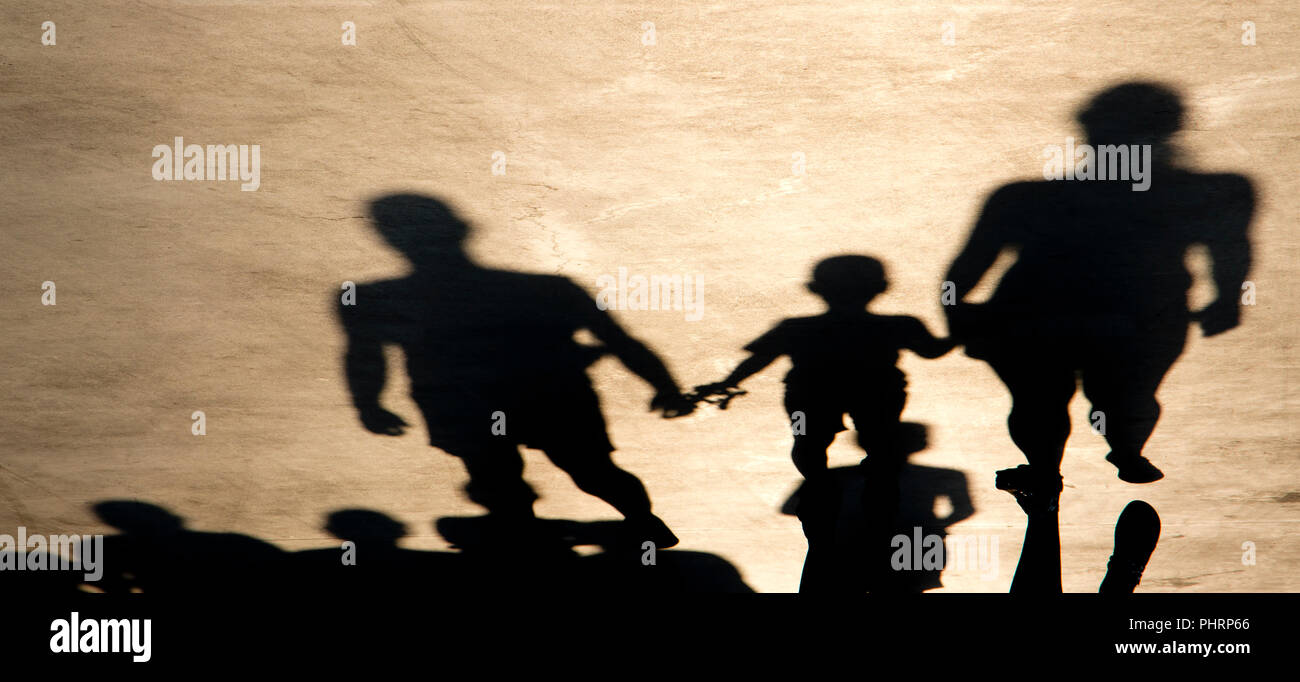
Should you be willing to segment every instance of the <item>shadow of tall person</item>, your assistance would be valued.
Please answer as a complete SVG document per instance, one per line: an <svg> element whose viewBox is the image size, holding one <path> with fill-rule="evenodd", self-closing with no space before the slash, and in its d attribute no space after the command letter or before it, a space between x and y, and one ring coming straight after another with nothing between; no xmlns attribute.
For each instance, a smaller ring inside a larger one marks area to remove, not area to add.
<svg viewBox="0 0 1300 682"><path fill-rule="evenodd" d="M387 373L382 347L393 343L404 351L413 396L427 424L430 444L460 458L470 473L469 495L501 523L523 527L532 524L535 493L523 478L522 446L542 450L580 489L605 501L621 512L633 533L664 548L676 544L677 538L651 510L651 500L638 477L616 466L598 399L585 369L606 352L613 355L656 390L650 406L670 418L693 410L664 363L646 346L627 334L585 291L564 277L484 268L473 262L461 245L471 229L447 204L433 197L399 193L372 200L369 212L380 235L409 260L414 270L405 277L360 285L353 304L338 307L348 341L345 362L346 379L363 426L375 434L400 435L408 423L378 403ZM582 345L574 339L579 330L589 331L603 346Z"/></svg>
<svg viewBox="0 0 1300 682"><path fill-rule="evenodd" d="M184 528L184 520L161 507L146 502L127 500L112 500L95 503L92 508L100 520L122 532L104 539L103 563L105 567L103 579L95 586L106 592L183 593L234 593L259 589L279 584L284 553L279 547L243 534L194 531Z"/></svg>
<svg viewBox="0 0 1300 682"><path fill-rule="evenodd" d="M1091 147L1077 159L1063 158L1067 180L1022 181L1001 187L988 198L968 240L946 273L958 300L944 302L952 335L965 344L969 356L987 361L1012 394L1013 406L1008 422L1011 437L1029 464L999 473L998 488L1036 493L1052 511L1061 489L1059 467L1070 428L1068 405L1079 383L1093 407L1092 415L1112 450L1107 457L1123 481L1146 484L1164 476L1142 453L1160 413L1156 390L1184 347L1189 323L1198 320L1205 336L1214 336L1238 326L1239 298L1251 258L1247 233L1255 202L1251 182L1242 175L1199 173L1180 167L1170 138L1181 128L1184 110L1178 93L1161 84L1134 82L1112 87L1095 96L1078 115ZM1188 293L1192 281L1183 259L1195 243L1208 247L1218 299L1198 313L1189 312ZM964 301L1003 251L1015 251L1017 258L985 304Z"/></svg>

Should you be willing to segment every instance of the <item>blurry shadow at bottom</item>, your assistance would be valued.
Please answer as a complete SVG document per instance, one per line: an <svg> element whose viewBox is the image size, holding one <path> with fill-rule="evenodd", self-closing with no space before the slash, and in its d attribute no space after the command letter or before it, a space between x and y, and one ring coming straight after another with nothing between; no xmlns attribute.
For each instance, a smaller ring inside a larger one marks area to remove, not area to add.
<svg viewBox="0 0 1300 682"><path fill-rule="evenodd" d="M753 593L736 568L725 559L709 553L679 550L660 550L635 536L623 521L584 522L560 519L533 519L507 522L489 515L474 517L447 517L436 520L436 528L446 540L461 551L465 566L479 589L496 592L561 591L579 593L634 593L638 594ZM580 546L600 547L600 553L583 555L573 549Z"/></svg>
<svg viewBox="0 0 1300 682"><path fill-rule="evenodd" d="M103 579L86 582L82 571L32 570L0 572L0 590L7 594L64 595L80 591L204 596L264 592L305 595L372 593L439 596L554 593L646 593L653 594L753 592L733 565L718 556L701 552L654 549L638 538L633 526L617 521L582 522L556 519L534 519L529 523L504 523L492 515L438 519L435 527L459 551L427 551L402 548L398 543L409 534L405 524L381 512L367 509L339 509L326 516L324 529L342 542L332 547L286 552L268 542L243 534L188 530L180 517L159 506L142 501L118 500L95 503L93 508L103 521L123 532L105 538L100 559ZM27 566L53 566L59 555L36 549L21 554L7 549L0 556L0 565L16 564L20 556ZM600 547L601 552L583 555L573 549L579 546Z"/></svg>
<svg viewBox="0 0 1300 682"><path fill-rule="evenodd" d="M184 527L184 519L157 505L135 500L111 500L94 503L93 510L102 522L120 530L120 534L106 537L104 541L103 562L105 567L103 579L96 587L106 592L187 593L210 593L239 592L276 579L285 553L278 547L256 538L236 533L194 531Z"/></svg>

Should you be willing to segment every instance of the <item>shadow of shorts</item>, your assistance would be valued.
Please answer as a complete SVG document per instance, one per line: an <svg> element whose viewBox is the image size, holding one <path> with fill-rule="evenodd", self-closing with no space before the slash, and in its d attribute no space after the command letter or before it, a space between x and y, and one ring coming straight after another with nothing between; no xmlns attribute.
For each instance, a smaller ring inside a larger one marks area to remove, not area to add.
<svg viewBox="0 0 1300 682"><path fill-rule="evenodd" d="M446 391L434 395L414 396L428 427L430 445L457 456L506 447L522 446L545 451L551 454L568 453L607 454L614 450L601 410L599 398L583 374L577 379L491 391L476 390Z"/></svg>

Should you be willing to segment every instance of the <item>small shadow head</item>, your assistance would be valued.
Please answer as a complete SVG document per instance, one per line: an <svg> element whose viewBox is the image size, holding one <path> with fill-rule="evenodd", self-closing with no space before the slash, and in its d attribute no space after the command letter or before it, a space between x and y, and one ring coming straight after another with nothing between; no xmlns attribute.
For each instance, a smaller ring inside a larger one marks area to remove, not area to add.
<svg viewBox="0 0 1300 682"><path fill-rule="evenodd" d="M110 500L99 502L93 505L92 510L101 521L129 535L153 536L173 534L183 530L184 520L163 508L146 502L128 500Z"/></svg>
<svg viewBox="0 0 1300 682"><path fill-rule="evenodd" d="M1153 82L1134 81L1107 88L1090 99L1077 114L1077 119L1084 129L1091 144L1139 144L1164 145L1183 125L1185 109L1178 91L1167 85Z"/></svg>
<svg viewBox="0 0 1300 682"><path fill-rule="evenodd" d="M929 447L928 426L922 423L910 422L900 422L899 427L899 442L900 454L907 456L923 451Z"/></svg>
<svg viewBox="0 0 1300 682"><path fill-rule="evenodd" d="M380 512L366 509L345 509L332 512L328 515L325 530L338 538L362 544L364 540L369 544L394 544L408 533L404 524Z"/></svg>
<svg viewBox="0 0 1300 682"><path fill-rule="evenodd" d="M811 281L807 285L809 290L822 298L833 307L847 306L852 307L862 306L887 289L888 285L883 264L877 259L860 255L841 255L823 259L814 268Z"/></svg>
<svg viewBox="0 0 1300 682"><path fill-rule="evenodd" d="M924 423L910 422L899 422L895 444L898 449L897 454L905 459L912 455L926 450L929 446L928 426ZM858 443L865 451L866 447L862 440L862 432L857 432Z"/></svg>
<svg viewBox="0 0 1300 682"><path fill-rule="evenodd" d="M469 225L457 215L453 208L440 199L420 194L402 193L382 196L369 202L369 211L375 227L388 244L405 255L411 262L418 265L429 260L442 260L450 256L462 254L462 245L470 230Z"/></svg>

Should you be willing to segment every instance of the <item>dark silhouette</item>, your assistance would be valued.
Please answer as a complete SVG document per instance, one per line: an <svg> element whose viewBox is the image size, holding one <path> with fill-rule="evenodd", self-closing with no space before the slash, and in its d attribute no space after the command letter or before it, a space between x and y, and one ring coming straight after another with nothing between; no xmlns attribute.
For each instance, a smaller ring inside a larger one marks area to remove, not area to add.
<svg viewBox="0 0 1300 682"><path fill-rule="evenodd" d="M24 551L4 550L0 554L0 584L0 594L13 595L69 596L79 593L83 584L97 585L97 583L84 583L84 576L90 571L72 570L17 570L17 565L52 567L66 565L62 562L70 561L72 557L41 550L30 551L24 548Z"/></svg>
<svg viewBox="0 0 1300 682"><path fill-rule="evenodd" d="M1059 518L1054 495L1040 495L1030 491L1015 490L1011 492L1027 515L1027 525L1021 554L1010 589L1011 594L1046 595L1062 593ZM1139 583L1158 541L1161 527L1158 514L1148 503L1135 499L1125 507L1115 525L1115 543L1106 574L1099 588L1099 593L1109 595L1133 593Z"/></svg>
<svg viewBox="0 0 1300 682"><path fill-rule="evenodd" d="M873 507L865 498L875 486L865 478L863 467L839 467L829 470L828 488L835 514L832 526L819 540L824 542L814 547L812 536L803 572L800 591L899 593L917 593L943 586L940 577L947 559L942 553L939 570L909 564L904 569L895 567L892 560L899 550L892 540L901 534L911 542L917 529L922 537L935 537L942 546L948 527L972 516L974 511L965 474L956 470L923 466L905 462L897 473L898 508L890 517L890 542L883 545L869 533L871 525L863 512ZM923 450L928 446L925 424L904 422L900 427L900 451L904 457ZM782 513L796 515L808 487L806 482L783 504ZM935 502L946 497L952 510L942 518L935 514ZM889 564L891 572L869 571L869 567Z"/></svg>
<svg viewBox="0 0 1300 682"><path fill-rule="evenodd" d="M489 516L475 517L449 517L436 520L435 526L441 535L459 551L464 560L462 575L469 576L469 583L499 593L535 594L540 592L653 594L752 593L736 568L721 557L707 553L653 548L629 534L625 524L605 521L587 522L543 518L530 525L526 534ZM584 556L573 549L580 546L601 547L601 552Z"/></svg>
<svg viewBox="0 0 1300 682"><path fill-rule="evenodd" d="M327 516L325 530L350 545L296 552L289 557L287 571L295 591L317 590L327 593L372 590L397 591L413 594L425 591L465 590L470 577L458 555L454 553L404 549L397 544L407 533L406 525L378 511L363 509L345 509L332 512Z"/></svg>
<svg viewBox="0 0 1300 682"><path fill-rule="evenodd" d="M85 584L82 571L7 571L0 576L3 587L32 595L67 595L82 589L115 593L235 595L262 592L340 597L380 594L416 599L422 596L565 593L572 594L633 593L665 594L753 592L734 566L719 556L695 551L649 550L624 522L583 522L539 519L527 526L507 523L497 516L439 519L437 529L458 551L406 550L398 544L408 533L405 524L381 512L367 509L340 509L327 514L324 530L347 544L288 553L271 544L243 534L185 530L182 519L163 508L146 502L113 500L96 503L93 508L103 521L124 532L104 539L101 580ZM578 546L597 546L604 551L584 556L573 550Z"/></svg>
<svg viewBox="0 0 1300 682"><path fill-rule="evenodd" d="M1009 475L1023 475L1018 471L1027 468L1022 466L1016 469L1000 471L997 476L997 487L1011 493L1027 516L1027 524L1020 558L1010 588L1011 594L1058 594L1062 593L1058 495L1060 491L1060 476L1056 487L1010 485L1003 479Z"/></svg>
<svg viewBox="0 0 1300 682"><path fill-rule="evenodd" d="M400 435L408 423L379 405L379 396L387 378L382 346L395 343L404 350L413 396L428 426L430 444L462 459L470 475L469 496L502 520L527 525L533 518L534 492L523 479L520 445L542 450L581 489L604 500L620 511L639 536L667 548L678 540L651 510L651 502L640 480L615 465L600 405L584 369L608 352L656 389L650 406L669 418L690 412L694 405L683 397L668 369L649 348L630 336L579 287L563 277L488 269L473 263L461 246L470 228L441 200L417 194L383 196L370 204L371 215L380 234L411 261L413 272L405 277L361 285L354 304L338 308L348 339L345 363L348 386L364 427L377 434ZM578 344L573 335L584 328L604 345L597 347Z"/></svg>
<svg viewBox="0 0 1300 682"><path fill-rule="evenodd" d="M103 555L104 575L95 586L109 593L139 592L150 593L234 593L277 581L284 554L279 548L255 538L235 533L202 532L185 529L183 520L162 507L141 501L113 500L95 503L92 510L105 523L123 532L105 538Z"/></svg>
<svg viewBox="0 0 1300 682"><path fill-rule="evenodd" d="M828 471L827 449L840 431L846 430L843 419L846 412L853 420L859 443L867 453L861 467L871 489L863 497L866 515L879 537L872 544L887 543L897 502L897 477L905 456L900 445L899 420L906 400L905 377L897 367L900 350L907 349L927 358L938 358L953 348L954 342L933 337L921 321L911 316L888 316L868 312L865 307L888 286L882 263L867 256L846 255L827 258L816 265L808 288L826 301L828 311L818 316L786 319L744 348L751 353L724 381L697 388L701 395L727 392L780 357L789 355L794 366L786 376L785 404L794 432L792 459L805 480L798 513L809 541L809 562L816 567L823 563L814 555L833 544L837 500ZM828 586L833 583L805 574L801 592ZM888 564L877 564L875 572L888 571Z"/></svg>
<svg viewBox="0 0 1300 682"><path fill-rule="evenodd" d="M1197 320L1208 337L1238 326L1238 297L1251 260L1247 232L1255 204L1249 179L1239 175L1198 173L1179 167L1170 139L1182 124L1183 108L1178 94L1163 85L1129 82L1104 91L1091 100L1078 116L1091 145L1150 145L1149 188L1137 192L1133 182L1108 180L1018 182L1000 188L988 199L969 238L944 278L955 286L956 305L946 305L951 334L966 346L968 356L986 360L1010 391L1014 403L1007 423L1013 440L1030 465L1000 472L999 487L1055 497L1061 489L1059 466L1070 428L1067 406L1080 382L1095 412L1102 414L1112 462L1122 480L1141 484L1164 476L1141 452L1161 412L1155 394L1165 374L1183 351L1189 322ZM1185 253L1195 243L1209 248L1218 299L1197 314L1188 310L1187 292L1192 280L1184 265ZM986 304L962 302L1004 250L1016 250L1018 257Z"/></svg>
<svg viewBox="0 0 1300 682"><path fill-rule="evenodd" d="M1103 594L1121 594L1132 593L1139 583L1158 541L1161 528L1159 516L1153 507L1144 501L1134 500L1129 503L1121 513L1115 528L1115 548L1109 561L1107 573L1098 591Z"/></svg>

